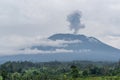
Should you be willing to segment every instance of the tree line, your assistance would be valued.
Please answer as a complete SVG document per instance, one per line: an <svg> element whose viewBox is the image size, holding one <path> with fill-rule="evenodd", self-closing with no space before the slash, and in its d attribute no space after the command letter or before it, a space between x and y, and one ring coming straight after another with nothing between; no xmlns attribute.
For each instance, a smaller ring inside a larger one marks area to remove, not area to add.
<svg viewBox="0 0 120 80"><path fill-rule="evenodd" d="M113 76L120 76L120 61L118 62L100 62L84 61L80 61L64 62L55 61L51 62L43 62L35 63L27 61L21 62L20 61L16 62L10 62L10 61L0 65L0 80L70 80L79 78L83 79L81 78L92 77L96 77Z"/></svg>

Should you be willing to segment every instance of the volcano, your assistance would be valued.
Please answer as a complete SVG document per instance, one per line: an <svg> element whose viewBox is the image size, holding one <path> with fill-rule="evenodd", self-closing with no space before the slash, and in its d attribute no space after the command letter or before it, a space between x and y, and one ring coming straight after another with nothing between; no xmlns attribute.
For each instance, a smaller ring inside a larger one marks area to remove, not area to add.
<svg viewBox="0 0 120 80"><path fill-rule="evenodd" d="M57 45L59 46L42 45L33 45L29 48L32 50L36 50L35 49L42 51L42 55L41 53L31 54L21 54L17 55L5 56L0 57L0 61L1 63L7 61L28 61L37 62L41 62L56 61L54 60L61 61L66 61L81 60L98 61L118 61L120 58L120 50L104 43L94 37L89 37L84 35L74 34L55 34L53 35L49 37L48 36L48 40L55 42L55 41L58 42L56 41L60 41L64 42L60 44L61 46ZM23 48L22 50L24 50ZM45 52L47 53L44 53Z"/></svg>

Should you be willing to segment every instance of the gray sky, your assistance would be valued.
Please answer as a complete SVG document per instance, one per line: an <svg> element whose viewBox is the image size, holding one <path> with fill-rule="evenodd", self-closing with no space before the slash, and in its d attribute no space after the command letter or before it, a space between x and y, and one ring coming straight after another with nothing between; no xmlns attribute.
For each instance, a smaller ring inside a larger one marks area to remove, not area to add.
<svg viewBox="0 0 120 80"><path fill-rule="evenodd" d="M73 31L70 31L68 26L69 24L66 20L67 15L68 15L74 11L76 10L80 10L82 12L82 16L81 21L85 24L86 28L79 31L79 34L84 34L88 36L93 36L108 44L120 49L120 23L120 0L0 0L0 47L0 54L4 54L4 50L8 49L8 52L13 47L22 46L28 43L29 42L33 42L44 36L49 36L56 33L73 33Z"/></svg>

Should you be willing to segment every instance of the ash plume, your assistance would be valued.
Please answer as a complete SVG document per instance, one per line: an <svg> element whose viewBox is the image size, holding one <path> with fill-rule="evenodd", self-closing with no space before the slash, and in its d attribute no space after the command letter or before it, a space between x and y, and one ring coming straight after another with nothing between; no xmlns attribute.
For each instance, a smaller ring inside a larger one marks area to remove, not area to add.
<svg viewBox="0 0 120 80"><path fill-rule="evenodd" d="M67 16L67 21L71 24L69 25L70 29L70 30L74 30L74 34L77 34L80 29L84 29L85 28L84 24L81 23L81 18L82 16L80 11L74 11L74 12L70 14Z"/></svg>

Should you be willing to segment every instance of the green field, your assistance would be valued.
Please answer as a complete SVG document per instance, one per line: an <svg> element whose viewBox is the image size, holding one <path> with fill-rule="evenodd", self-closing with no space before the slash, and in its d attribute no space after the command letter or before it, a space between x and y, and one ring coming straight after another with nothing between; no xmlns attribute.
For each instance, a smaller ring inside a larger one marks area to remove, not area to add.
<svg viewBox="0 0 120 80"><path fill-rule="evenodd" d="M115 76L111 77L107 77L109 76L105 77L89 77L83 78L71 79L71 80L120 80L120 77ZM66 80L70 80L70 79L66 79Z"/></svg>

